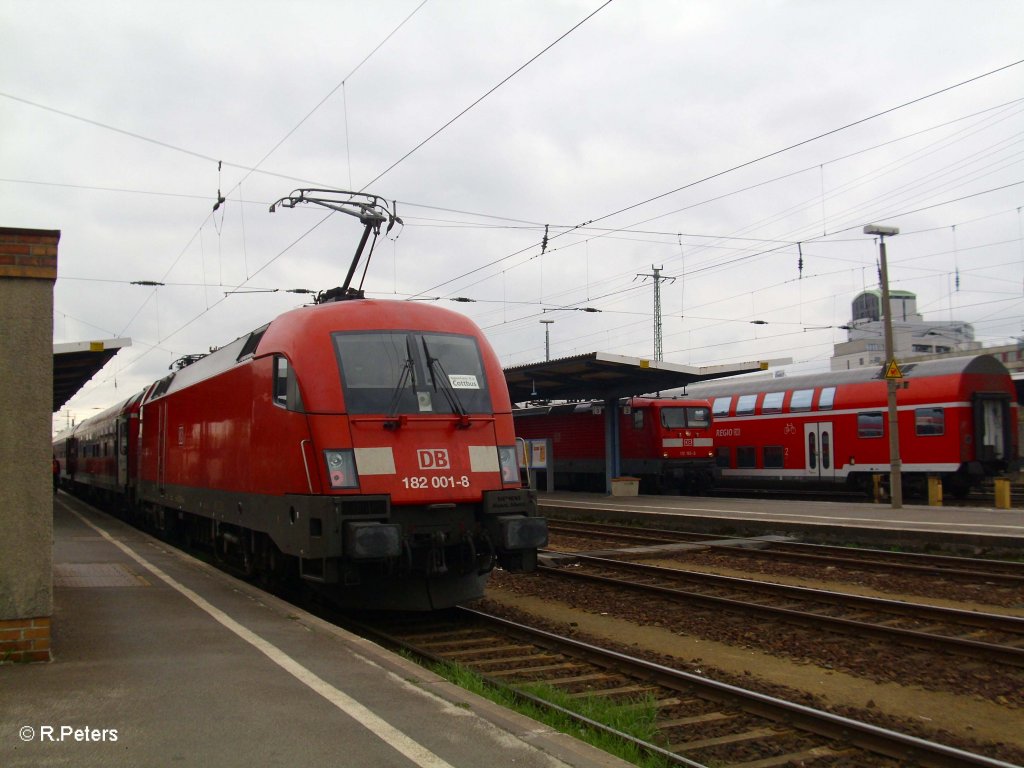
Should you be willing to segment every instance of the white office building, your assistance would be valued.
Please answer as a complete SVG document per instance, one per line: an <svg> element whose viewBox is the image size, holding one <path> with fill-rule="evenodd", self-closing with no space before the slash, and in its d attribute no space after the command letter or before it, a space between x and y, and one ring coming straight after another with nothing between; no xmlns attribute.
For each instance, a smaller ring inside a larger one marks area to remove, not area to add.
<svg viewBox="0 0 1024 768"><path fill-rule="evenodd" d="M974 329L969 323L958 321L925 321L917 310L915 293L906 291L890 291L890 309L892 316L894 355L898 361L905 361L911 358L934 355L975 353L981 350L982 344L974 340ZM831 370L836 371L869 366L883 366L886 362L885 355L884 311L881 290L864 290L852 302L852 319L846 327L848 340L835 345L830 364Z"/></svg>

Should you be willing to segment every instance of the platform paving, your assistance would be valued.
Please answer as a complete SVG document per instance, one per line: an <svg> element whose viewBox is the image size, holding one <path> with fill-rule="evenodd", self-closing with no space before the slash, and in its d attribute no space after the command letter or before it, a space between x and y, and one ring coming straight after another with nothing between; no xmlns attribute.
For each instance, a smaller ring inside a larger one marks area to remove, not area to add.
<svg viewBox="0 0 1024 768"><path fill-rule="evenodd" d="M494 768L625 768L626 763L460 689L408 661L194 559L62 493L54 501L54 574L53 661L40 664L0 665L0 767L15 768L46 766L332 766Z"/></svg>

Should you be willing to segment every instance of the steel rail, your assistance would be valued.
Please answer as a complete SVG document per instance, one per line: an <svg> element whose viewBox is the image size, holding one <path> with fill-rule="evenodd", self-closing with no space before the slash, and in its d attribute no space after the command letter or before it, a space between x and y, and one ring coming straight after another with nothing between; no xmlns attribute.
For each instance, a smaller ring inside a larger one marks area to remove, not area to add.
<svg viewBox="0 0 1024 768"><path fill-rule="evenodd" d="M664 666L484 613L464 606L457 611L498 625L560 649L568 649L588 660L642 677L670 689L683 692L697 688L715 700L732 702L744 709L775 721L797 726L822 736L851 744L875 753L925 766L948 768L963 766L985 766L991 768L1014 768L1011 764L941 744L858 721Z"/></svg>
<svg viewBox="0 0 1024 768"><path fill-rule="evenodd" d="M841 630L846 634L867 635L890 641L894 639L925 649L959 653L989 661L1024 667L1024 648L876 624L864 621L781 607L632 581L627 581L559 567L538 565L539 572L560 577L595 582L618 588L628 588L678 600L696 601L706 605L729 608L745 614L753 613L819 629L824 625ZM671 580L685 580L769 594L774 596L844 605L905 616L910 611L917 618L957 622L1024 636L1024 619L888 600L808 588L774 584L711 574L701 573L580 555L576 559L606 568L636 572Z"/></svg>
<svg viewBox="0 0 1024 768"><path fill-rule="evenodd" d="M1012 586L1024 584L1024 562L995 560L915 553L895 553L872 549L859 549L830 545L780 541L760 549L743 548L743 553L751 556L817 562L826 562L830 565L842 564L867 570L883 570L897 568L908 571L1001 582ZM588 534L655 544L661 542L702 544L714 548L732 550L734 545L725 540L732 538L737 542L749 541L751 537L734 537L651 528L647 529L596 523L579 523L575 521L549 519L549 531L584 536Z"/></svg>

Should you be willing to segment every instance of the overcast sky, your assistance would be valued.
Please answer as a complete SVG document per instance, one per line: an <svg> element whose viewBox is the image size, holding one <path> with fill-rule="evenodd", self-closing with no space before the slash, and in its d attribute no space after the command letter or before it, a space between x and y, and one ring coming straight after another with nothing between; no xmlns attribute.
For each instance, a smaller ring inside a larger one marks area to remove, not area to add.
<svg viewBox="0 0 1024 768"><path fill-rule="evenodd" d="M887 241L891 288L915 292L925 320L968 320L984 344L1005 344L1022 335L1024 162L1024 3L985 1L672 2L657 0L427 0L248 2L6 0L0 6L0 225L61 230L54 322L55 343L128 336L133 341L54 420L59 426L130 395L164 374L175 359L229 342L307 299L285 289L326 289L341 283L361 232L357 220L310 206L268 212L269 204L302 186L363 190L395 201L404 224L378 243L363 286L374 297L430 299L475 318L507 367L543 359L546 319L553 358L596 350L643 357L653 356L653 267L669 278L661 284L665 360L693 366L792 356L800 369L825 368L857 292L877 286L877 243L861 231L867 222L898 226L902 234Z"/></svg>

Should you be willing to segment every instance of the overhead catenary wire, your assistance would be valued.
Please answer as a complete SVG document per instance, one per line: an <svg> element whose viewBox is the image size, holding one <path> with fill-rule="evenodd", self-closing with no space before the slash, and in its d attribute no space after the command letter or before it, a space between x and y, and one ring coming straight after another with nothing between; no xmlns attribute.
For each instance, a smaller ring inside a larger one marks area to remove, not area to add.
<svg viewBox="0 0 1024 768"><path fill-rule="evenodd" d="M993 75L1024 63L1024 59L1021 59L921 96L802 140L684 184L662 193L598 216L578 224L571 228L553 235L551 239L560 238L572 231L587 227L597 222L605 220L731 173L865 123ZM423 294L432 292L444 286L527 251L530 248L524 248L423 290Z"/></svg>

